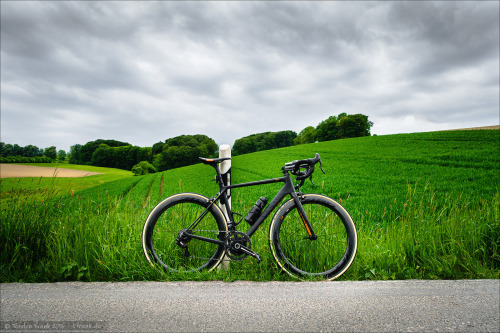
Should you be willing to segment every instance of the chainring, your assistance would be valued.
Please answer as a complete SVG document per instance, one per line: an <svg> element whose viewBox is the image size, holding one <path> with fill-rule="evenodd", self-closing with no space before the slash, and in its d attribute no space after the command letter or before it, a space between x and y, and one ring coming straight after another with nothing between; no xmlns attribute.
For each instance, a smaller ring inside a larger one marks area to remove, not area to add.
<svg viewBox="0 0 500 333"><path fill-rule="evenodd" d="M243 260L250 255L238 249L241 245L251 250L252 248L251 240L246 233L235 231L233 231L226 237L224 242L226 254L230 259L235 261L239 261Z"/></svg>

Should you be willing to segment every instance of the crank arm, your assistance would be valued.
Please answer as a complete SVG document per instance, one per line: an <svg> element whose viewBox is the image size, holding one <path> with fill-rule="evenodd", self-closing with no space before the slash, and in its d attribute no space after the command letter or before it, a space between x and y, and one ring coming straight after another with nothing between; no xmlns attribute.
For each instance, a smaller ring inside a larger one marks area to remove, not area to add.
<svg viewBox="0 0 500 333"><path fill-rule="evenodd" d="M235 249L239 250L245 253L246 254L251 256L257 259L258 263L262 262L261 261L260 255L255 252L240 244L235 244Z"/></svg>

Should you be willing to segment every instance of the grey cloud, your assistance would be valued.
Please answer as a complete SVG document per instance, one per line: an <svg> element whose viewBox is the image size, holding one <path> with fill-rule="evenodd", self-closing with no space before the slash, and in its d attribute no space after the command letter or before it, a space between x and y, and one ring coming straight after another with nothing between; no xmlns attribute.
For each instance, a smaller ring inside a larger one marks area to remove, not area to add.
<svg viewBox="0 0 500 333"><path fill-rule="evenodd" d="M66 147L105 136L139 145L148 145L175 135L202 133L229 144L239 137L262 131L289 129L298 131L340 112L367 114L382 125L373 129L376 134L392 133L398 130L398 120L411 128L411 119L417 119L414 129L444 126L472 126L483 119L488 123L498 118L499 6L496 2L171 2L1 2L2 141L23 144L30 134L26 131L20 135L20 119L30 117L25 123L36 135L33 140L62 139Z"/></svg>
<svg viewBox="0 0 500 333"><path fill-rule="evenodd" d="M499 2L490 2L478 1L476 2L452 2L448 3L438 2L418 2L414 3L402 2L396 2L391 8L390 21L393 26L400 28L399 34L403 45L402 52L411 52L410 56L417 60L414 72L409 74L433 75L464 66L471 66L479 61L490 58L499 58L498 42L499 38Z"/></svg>

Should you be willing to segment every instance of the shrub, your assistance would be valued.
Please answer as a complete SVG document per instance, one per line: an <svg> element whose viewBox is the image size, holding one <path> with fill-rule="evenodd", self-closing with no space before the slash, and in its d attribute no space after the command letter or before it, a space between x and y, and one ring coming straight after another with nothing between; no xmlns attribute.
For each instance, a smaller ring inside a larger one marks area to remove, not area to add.
<svg viewBox="0 0 500 333"><path fill-rule="evenodd" d="M144 175L152 173L154 173L157 171L155 167L153 165L146 161L141 161L141 162L137 164L132 167L132 171L136 176L139 175Z"/></svg>

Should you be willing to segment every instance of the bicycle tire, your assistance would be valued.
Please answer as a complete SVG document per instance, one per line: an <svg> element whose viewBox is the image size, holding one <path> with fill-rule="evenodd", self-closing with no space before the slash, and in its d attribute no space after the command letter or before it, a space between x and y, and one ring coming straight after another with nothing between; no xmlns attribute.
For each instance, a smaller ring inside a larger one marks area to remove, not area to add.
<svg viewBox="0 0 500 333"><path fill-rule="evenodd" d="M151 211L144 225L142 237L143 248L146 258L152 265L159 264L167 271L175 273L185 272L187 273L197 271L214 269L221 261L224 256L224 246L192 238L187 242L187 251L175 242L180 231L189 227L194 220L209 206L210 202L207 197L193 193L182 193L168 197L161 202ZM224 240L228 230L226 221L221 209L214 203L192 233L202 236L220 240Z"/></svg>
<svg viewBox="0 0 500 333"><path fill-rule="evenodd" d="M295 202L291 199L282 205L273 218L270 228L270 245L274 258L282 269L290 275L301 280L319 278L329 280L333 280L339 277L349 268L353 261L357 250L357 233L353 220L345 209L333 199L322 195L314 194L308 194L301 197L301 202L315 233L319 237L315 240L309 239L305 226L299 215Z"/></svg>

